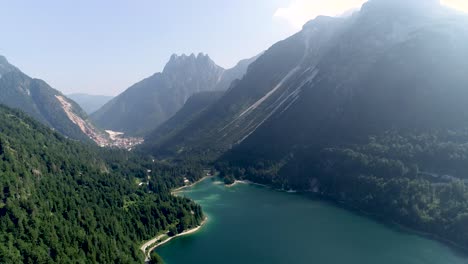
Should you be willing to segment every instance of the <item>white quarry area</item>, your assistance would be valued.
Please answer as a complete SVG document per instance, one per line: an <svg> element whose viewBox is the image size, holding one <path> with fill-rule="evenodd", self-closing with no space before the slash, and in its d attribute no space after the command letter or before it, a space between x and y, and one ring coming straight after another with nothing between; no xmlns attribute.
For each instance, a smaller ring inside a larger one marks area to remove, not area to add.
<svg viewBox="0 0 468 264"><path fill-rule="evenodd" d="M67 116L72 122L80 128L80 130L96 143L98 145L102 147L112 147L121 148L129 150L138 145L143 143L143 138L127 138L123 137L124 133L107 130L106 133L103 133L93 125L82 118L76 114L73 110L73 106L67 100L64 96L58 95L55 96L61 105Z"/></svg>
<svg viewBox="0 0 468 264"><path fill-rule="evenodd" d="M142 144L145 140L143 138L129 137L124 137L125 134L122 132L118 132L110 130L105 130L105 131L108 135L110 139L110 143L106 146L108 147L112 147L123 148L128 150L132 150L135 146Z"/></svg>
<svg viewBox="0 0 468 264"><path fill-rule="evenodd" d="M112 139L110 140L114 140L118 138L123 137L124 133L122 132L118 132L110 130L105 130L105 131L109 136Z"/></svg>

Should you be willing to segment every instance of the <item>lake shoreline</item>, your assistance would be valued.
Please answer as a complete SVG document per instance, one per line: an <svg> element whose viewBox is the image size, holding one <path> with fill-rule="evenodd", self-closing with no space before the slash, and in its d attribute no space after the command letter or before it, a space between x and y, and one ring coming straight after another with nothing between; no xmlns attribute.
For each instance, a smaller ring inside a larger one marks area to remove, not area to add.
<svg viewBox="0 0 468 264"><path fill-rule="evenodd" d="M186 189L194 186L201 182L202 182L207 179L215 177L216 176L211 175L209 176L205 176L195 182L188 185L183 186L172 190L171 193L173 195Z"/></svg>
<svg viewBox="0 0 468 264"><path fill-rule="evenodd" d="M409 227L403 224L393 220L387 220L385 216L368 212L350 204L343 201L337 200L332 197L322 194L314 192L308 191L302 191L297 193L311 197L313 197L332 204L337 207L347 210L350 212L357 214L375 221L399 232L404 232L409 234L413 234L431 240L436 241L461 254L468 256L468 248L456 243L456 242L449 240L432 233L417 230L417 229Z"/></svg>
<svg viewBox="0 0 468 264"><path fill-rule="evenodd" d="M145 248L141 247L140 249L144 252L145 256L145 263L146 263L150 260L150 256L151 252L155 250L157 248L167 243L176 238L184 236L195 233L201 229L206 223L208 219L206 216L205 218L200 224L200 225L191 229L186 230L179 234L169 237L163 241L157 242L157 241L161 239L165 236L167 236L167 233L162 235L160 235L151 240L150 239L151 244L147 244L150 242L145 243L146 247Z"/></svg>
<svg viewBox="0 0 468 264"><path fill-rule="evenodd" d="M150 260L150 256L151 252L155 250L158 247L170 241L175 238L195 233L199 230L204 226L208 219L206 216L203 221L198 226L191 229L186 230L181 233L171 237L168 236L168 231L163 234L160 234L146 242L139 249L144 253L145 257L145 263L148 263ZM170 194L175 195L180 192L186 189L194 186L208 179L216 176L210 175L209 176L205 176L201 178L195 182L191 184L180 187L172 190ZM164 237L167 236L169 237L163 241L157 242Z"/></svg>
<svg viewBox="0 0 468 264"><path fill-rule="evenodd" d="M430 233L417 230L392 220L393 221L386 220L384 216L379 215L370 213L363 210L357 207L351 205L345 202L336 200L331 197L316 192L310 191L299 191L291 190L277 189L271 186L265 184L261 184L248 180L236 180L231 184L226 184L225 187L230 188L235 186L239 184L245 184L258 186L277 191L286 193L299 194L310 196L314 196L322 200L330 202L339 207L369 218L381 223L385 225L390 228L396 228L404 232L417 235L423 237L439 242L447 246L453 250L455 250L465 255L468 255L468 248L456 243L456 242L446 239L435 234Z"/></svg>
<svg viewBox="0 0 468 264"><path fill-rule="evenodd" d="M157 248L156 252L166 261L170 263L194 263L191 261L206 258L206 264L215 264L229 254L229 249L237 246L236 242L250 235L252 240L261 239L262 242L246 242L238 247L246 253L241 257L235 256L226 260L227 264L242 263L241 259L253 257L244 263L258 263L257 252L248 251L259 243L266 243L265 247L259 249L258 254L272 257L276 260L280 259L279 263L288 263L284 254L275 255L279 250L273 241L263 241L271 232L275 228L279 228L278 239L290 239L293 233L293 237L316 246L319 253L321 250L319 245L342 246L348 256L342 258L326 254L319 257L321 263L343 263L343 260L351 260L350 264L359 263L361 257L368 249L370 258L374 260L382 258L382 264L405 263L417 264L417 260L426 260L429 253L431 261L425 262L431 264L448 263L461 264L468 260L462 252L443 245L420 237L427 237L389 222L393 229L378 224L374 216L366 215L362 220L358 215L363 213L354 214L355 209L341 210L345 205L325 199L317 194L312 197L302 195L311 192L301 192L300 194L286 195L288 189L280 191L268 186L254 186L259 185L248 181L238 181L232 189L222 183L219 179L207 180L180 194L201 202L208 211L210 220L213 216L219 224L212 224L201 232L187 238L174 241ZM306 263L315 254L310 252L304 252L293 246L280 249L298 255L298 263ZM290 217L284 215L297 215L293 227L287 227L283 222ZM394 262L386 260L386 254L396 255ZM209 247L213 252L214 256L206 256L205 251ZM356 233L363 234L366 239L354 238ZM400 248L398 241L409 246ZM426 247L436 254L424 252ZM340 244L341 235L343 240L350 243ZM305 227L304 231L298 231L297 227ZM261 226L249 225L253 223L262 223ZM352 231L348 232L335 231L341 229ZM274 249L275 253L269 254L269 249ZM310 232L315 238L304 234ZM271 224L267 219L278 222ZM232 215L240 215L233 220ZM329 233L326 228L333 228ZM374 261L365 263L380 263ZM237 227L240 231L233 231ZM322 227L313 223L322 224Z"/></svg>

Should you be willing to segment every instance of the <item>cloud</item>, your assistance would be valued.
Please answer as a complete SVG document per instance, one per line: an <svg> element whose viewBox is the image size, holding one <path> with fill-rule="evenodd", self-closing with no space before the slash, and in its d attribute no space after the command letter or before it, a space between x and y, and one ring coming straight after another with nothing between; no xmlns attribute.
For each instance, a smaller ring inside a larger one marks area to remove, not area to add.
<svg viewBox="0 0 468 264"><path fill-rule="evenodd" d="M468 13L468 1L466 0L441 0L441 2L442 4L450 7L453 8L457 9L461 11L466 12Z"/></svg>
<svg viewBox="0 0 468 264"><path fill-rule="evenodd" d="M284 8L280 8L275 12L274 17L286 20L294 29L300 29L308 21L320 15L335 16L339 15L351 9L358 8L367 1L365 0L293 0L289 6ZM460 0L465 1L467 0Z"/></svg>

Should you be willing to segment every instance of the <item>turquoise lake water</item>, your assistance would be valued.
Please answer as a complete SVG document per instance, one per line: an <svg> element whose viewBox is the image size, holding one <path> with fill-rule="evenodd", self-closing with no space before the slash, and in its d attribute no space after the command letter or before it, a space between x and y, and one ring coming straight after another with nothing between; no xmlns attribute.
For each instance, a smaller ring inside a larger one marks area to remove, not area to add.
<svg viewBox="0 0 468 264"><path fill-rule="evenodd" d="M455 264L468 263L468 257L436 241L387 226L371 219L341 208L328 202L298 194L285 193L254 185L238 184L232 187L226 187L218 180L212 178L204 181L178 194L193 199L202 206L209 219L200 231L194 234L174 239L156 250L168 264L198 263L203 264L258 264L262 263L275 264L419 264Z"/></svg>

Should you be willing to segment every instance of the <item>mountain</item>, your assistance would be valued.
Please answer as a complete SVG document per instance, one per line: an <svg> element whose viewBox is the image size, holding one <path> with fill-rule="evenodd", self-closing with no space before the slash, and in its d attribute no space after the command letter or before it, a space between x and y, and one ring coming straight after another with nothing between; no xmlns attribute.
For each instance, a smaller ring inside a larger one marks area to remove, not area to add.
<svg viewBox="0 0 468 264"><path fill-rule="evenodd" d="M155 150L171 151L182 154L186 153L209 152L216 156L221 154L248 136L277 110L277 105L271 105L271 101L282 105L297 97L297 91L293 91L288 95L281 97L284 89L294 89L289 85L285 85L286 81L293 79L293 75L299 73L299 65L308 60L316 61L323 56L324 49L328 49L328 41L334 37L335 31L342 27L344 19L339 19L320 17L311 25L312 29L303 31L289 38L274 45L250 65L248 70L244 77L233 85L223 96L198 118L191 122L177 133L158 145ZM314 43L308 43L311 38L318 38ZM309 74L313 74L313 69L309 69ZM307 48L308 54L304 55Z"/></svg>
<svg viewBox="0 0 468 264"><path fill-rule="evenodd" d="M150 143L144 146L145 149L149 149L153 148L166 139L177 133L193 120L194 120L200 115L211 105L217 101L223 95L224 91L213 91L209 92L203 92L197 93L191 96L180 110L171 118L158 127L155 131L151 132L144 140Z"/></svg>
<svg viewBox="0 0 468 264"><path fill-rule="evenodd" d="M143 156L136 156L127 151L105 149L67 139L17 110L12 110L0 105L0 176L0 241L0 263L144 263L144 254L139 250L140 244L169 229L178 232L199 225L203 216L200 207L187 199L171 195L170 189L183 185L184 177L196 180L202 175L202 167L167 166L157 164Z"/></svg>
<svg viewBox="0 0 468 264"><path fill-rule="evenodd" d="M11 65L5 57L0 55L0 78L5 74L11 72L17 72L20 70L15 67L16 66Z"/></svg>
<svg viewBox="0 0 468 264"><path fill-rule="evenodd" d="M232 82L238 79L240 79L245 75L250 64L251 64L262 54L246 59L240 61L232 68L225 70L219 82L216 86L214 90L217 91L225 91L229 88L231 87Z"/></svg>
<svg viewBox="0 0 468 264"><path fill-rule="evenodd" d="M68 97L80 105L87 114L91 114L96 111L108 102L113 98L113 96L95 95L84 94L80 93L75 93L77 94L69 94Z"/></svg>
<svg viewBox="0 0 468 264"><path fill-rule="evenodd" d="M88 120L86 113L73 101L68 98L58 91L52 88L45 82L41 80L31 78L9 63L4 57L0 57L0 103L10 107L20 109L42 123L56 130L62 134L73 139L88 141L92 139L96 141L104 137Z"/></svg>
<svg viewBox="0 0 468 264"><path fill-rule="evenodd" d="M274 45L250 65L245 77L234 84L223 96L177 132L150 147L153 154L214 162L229 183L234 179L246 179L280 189L313 192L345 205L366 212L387 222L394 222L468 248L468 233L465 227L468 222L468 165L468 73L468 19L466 15L444 8L436 0L371 0L350 17L319 17L307 23L300 32Z"/></svg>
<svg viewBox="0 0 468 264"><path fill-rule="evenodd" d="M196 56L193 54L189 56L183 55L181 56L173 55L161 73L157 73L150 77L130 87L126 91L109 102L91 116L92 120L102 128L123 132L133 135L144 135L153 130L180 110L189 97L197 92L206 91L223 91L228 89L232 81L237 78L241 78L247 68L249 61L242 62L232 69L226 70L217 65L210 59L208 55L200 54Z"/></svg>
<svg viewBox="0 0 468 264"><path fill-rule="evenodd" d="M178 152L183 149L189 153L208 146L219 154L245 141L260 145L251 148L263 153L287 153L292 145L317 144L317 137L323 137L320 144L354 141L371 134L398 127L407 129L423 127L429 128L457 126L465 122L464 113L466 75L459 71L467 65L462 55L466 54L465 44L466 18L439 6L438 1L403 1L373 0L364 5L361 11L348 18L319 17L306 24L301 32L272 46L250 66L246 75L202 115L160 146ZM342 129L347 132L345 136L338 132ZM442 89L448 85L451 90Z"/></svg>

